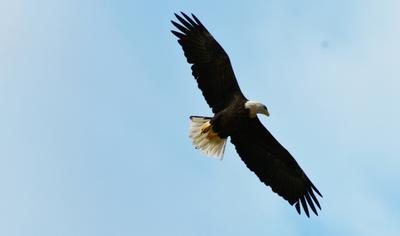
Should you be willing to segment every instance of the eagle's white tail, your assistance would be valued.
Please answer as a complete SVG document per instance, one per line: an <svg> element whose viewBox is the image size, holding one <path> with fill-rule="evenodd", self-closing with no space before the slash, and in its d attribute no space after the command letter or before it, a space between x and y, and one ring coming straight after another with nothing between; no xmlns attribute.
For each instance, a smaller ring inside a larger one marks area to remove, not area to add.
<svg viewBox="0 0 400 236"><path fill-rule="evenodd" d="M223 158L226 143L227 139L223 139L219 137L217 133L213 131L212 126L210 123L211 118L208 117L192 116L190 118L190 127L189 136L192 140L192 142L196 149L200 149L205 155L210 156L216 157L222 160Z"/></svg>

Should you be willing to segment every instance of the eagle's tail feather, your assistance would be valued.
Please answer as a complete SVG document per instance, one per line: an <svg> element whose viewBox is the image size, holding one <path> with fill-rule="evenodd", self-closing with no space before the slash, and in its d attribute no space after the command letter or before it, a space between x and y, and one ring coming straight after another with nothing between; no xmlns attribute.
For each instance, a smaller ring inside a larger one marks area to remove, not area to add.
<svg viewBox="0 0 400 236"><path fill-rule="evenodd" d="M190 119L191 120L190 125L189 136L192 140L193 145L198 149L200 149L205 155L210 156L216 157L222 160L223 158L225 148L227 139L223 139L219 137L217 133L213 131L212 126L210 123L211 117L195 116L191 116Z"/></svg>

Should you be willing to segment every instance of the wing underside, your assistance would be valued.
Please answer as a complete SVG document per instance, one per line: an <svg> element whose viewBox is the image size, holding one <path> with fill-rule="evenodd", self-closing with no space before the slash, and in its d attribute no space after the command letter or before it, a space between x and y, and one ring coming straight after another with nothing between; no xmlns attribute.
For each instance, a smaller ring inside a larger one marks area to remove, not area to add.
<svg viewBox="0 0 400 236"><path fill-rule="evenodd" d="M322 197L318 190L309 179L292 156L269 132L261 123L257 118L254 119L249 119L249 124L247 130L242 130L231 136L231 142L234 144L239 155L249 169L254 172L263 183L270 187L276 193L288 201L291 205L295 205L297 211L300 215L302 207L307 216L309 216L309 206L313 212L318 215L316 207L321 208L315 193Z"/></svg>
<svg viewBox="0 0 400 236"><path fill-rule="evenodd" d="M182 16L175 14L180 24L171 20L172 23L179 31L172 30L171 32L178 38L178 43L181 45L188 63L192 64L192 73L196 80L200 89L208 104L212 109L215 114L229 105L232 100L238 96L244 97L240 90L239 86L236 79L228 56L223 49L198 19L196 16L192 14L192 18L182 12Z"/></svg>

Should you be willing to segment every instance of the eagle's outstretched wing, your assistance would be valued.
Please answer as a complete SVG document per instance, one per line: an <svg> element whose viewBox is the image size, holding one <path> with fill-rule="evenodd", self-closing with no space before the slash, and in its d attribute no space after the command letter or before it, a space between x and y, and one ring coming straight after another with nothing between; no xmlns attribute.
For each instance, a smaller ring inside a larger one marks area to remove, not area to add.
<svg viewBox="0 0 400 236"><path fill-rule="evenodd" d="M175 15L181 24L171 21L172 23L180 32L172 30L172 33L179 38L178 41L182 47L188 63L192 64L192 73L196 80L208 104L212 108L212 112L216 113L224 109L234 99L239 96L244 97L240 89L236 79L228 56L223 49L198 19L195 15L192 14L192 18L181 12L183 18L175 13Z"/></svg>
<svg viewBox="0 0 400 236"><path fill-rule="evenodd" d="M286 200L292 205L294 204L299 214L301 213L300 204L307 216L309 216L308 205L314 213L318 215L315 205L320 209L320 205L314 193L314 192L323 197L318 190L309 179L292 156L270 133L262 124L258 118L249 118L246 129L241 129L231 136L231 141L235 146L237 152L248 168L256 174L262 182L271 187L271 189Z"/></svg>

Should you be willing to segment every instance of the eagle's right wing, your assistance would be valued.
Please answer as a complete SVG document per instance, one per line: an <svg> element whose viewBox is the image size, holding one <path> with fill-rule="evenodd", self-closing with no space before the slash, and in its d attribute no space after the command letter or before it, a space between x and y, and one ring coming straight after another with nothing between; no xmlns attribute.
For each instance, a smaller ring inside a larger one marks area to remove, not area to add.
<svg viewBox="0 0 400 236"><path fill-rule="evenodd" d="M172 30L172 33L179 38L178 42L182 47L188 63L192 64L192 73L196 80L208 104L212 108L212 112L216 113L222 110L229 105L232 100L239 96L244 97L240 89L236 79L228 56L223 49L198 19L195 15L192 14L193 19L181 12L184 19L180 16L176 14L175 15L181 24L171 21L172 23L180 32Z"/></svg>

